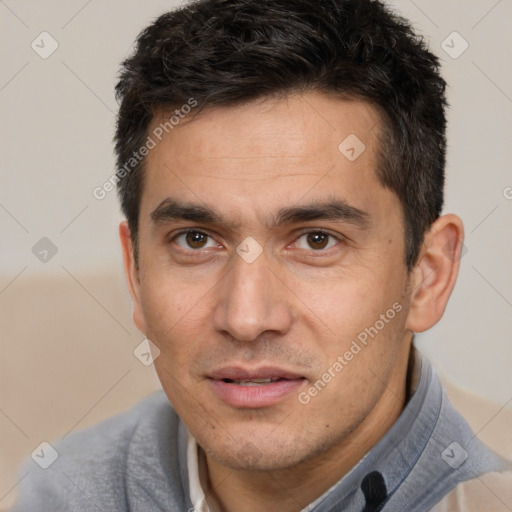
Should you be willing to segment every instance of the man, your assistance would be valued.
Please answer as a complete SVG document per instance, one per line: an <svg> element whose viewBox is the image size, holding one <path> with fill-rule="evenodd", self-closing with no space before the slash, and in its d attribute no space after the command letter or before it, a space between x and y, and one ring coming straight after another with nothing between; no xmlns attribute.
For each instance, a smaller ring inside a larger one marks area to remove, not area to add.
<svg viewBox="0 0 512 512"><path fill-rule="evenodd" d="M139 36L135 53L123 65L117 89L120 106L116 136L118 190L126 220L120 228L126 275L134 306L134 322L149 341L163 390L117 418L70 437L56 446L60 456L50 468L29 474L15 510L260 511L403 511L510 510L511 466L480 443L444 395L434 370L412 345L414 333L428 330L440 320L457 277L463 233L462 221L453 214L442 215L445 154L445 83L438 73L438 62L405 21L374 0L202 0L159 18Z"/></svg>

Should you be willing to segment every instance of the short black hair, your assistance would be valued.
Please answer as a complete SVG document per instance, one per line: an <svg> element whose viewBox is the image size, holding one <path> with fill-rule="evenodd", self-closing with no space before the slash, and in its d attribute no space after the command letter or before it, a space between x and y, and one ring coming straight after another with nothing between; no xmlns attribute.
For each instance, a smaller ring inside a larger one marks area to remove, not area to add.
<svg viewBox="0 0 512 512"><path fill-rule="evenodd" d="M381 121L377 175L381 183L396 193L402 205L405 228L405 263L410 271L416 263L425 233L440 214L443 204L444 172L446 147L445 82L439 73L439 60L430 52L424 39L416 34L409 22L395 14L382 2L375 0L199 0L159 17L138 36L133 54L122 65L115 93L120 104L115 137L118 188L122 209L130 227L136 258L140 201L144 182L144 159L132 157L148 141L148 129L156 113L194 103L198 108L228 106L266 97L316 91L340 97L366 101L378 111Z"/></svg>

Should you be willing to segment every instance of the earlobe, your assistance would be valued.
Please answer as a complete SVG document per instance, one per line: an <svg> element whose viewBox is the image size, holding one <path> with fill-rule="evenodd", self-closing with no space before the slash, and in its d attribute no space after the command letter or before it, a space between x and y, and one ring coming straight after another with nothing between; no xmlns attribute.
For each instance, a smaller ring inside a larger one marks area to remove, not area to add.
<svg viewBox="0 0 512 512"><path fill-rule="evenodd" d="M440 217L434 222L425 237L418 261L412 272L410 298L410 307L407 319L406 327L413 332L422 332L429 329L440 320L445 310L449 298L455 285L459 269L464 236L463 225L460 218L452 214L448 214Z"/></svg>
<svg viewBox="0 0 512 512"><path fill-rule="evenodd" d="M144 334L146 330L145 325L144 317L142 309L141 300L140 281L139 270L136 264L134 256L132 239L130 230L127 221L122 221L119 227L119 233L122 250L125 276L132 300L133 308L133 320L138 329Z"/></svg>

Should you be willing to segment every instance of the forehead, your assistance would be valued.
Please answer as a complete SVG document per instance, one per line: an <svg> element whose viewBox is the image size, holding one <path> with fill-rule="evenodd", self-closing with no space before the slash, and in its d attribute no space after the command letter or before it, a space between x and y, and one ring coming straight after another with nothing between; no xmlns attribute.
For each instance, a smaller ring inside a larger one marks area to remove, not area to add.
<svg viewBox="0 0 512 512"><path fill-rule="evenodd" d="M335 195L363 210L371 209L381 194L391 193L381 186L376 176L378 144L378 136L381 124L376 110L365 102L351 100L343 100L318 93L309 93L301 95L291 95L283 98L259 100L237 106L206 109L196 116L192 112L166 133L147 157L141 208L141 218L169 196L219 209L225 213L241 216L279 209L285 205L321 200ZM161 113L155 117L149 130L149 135L170 117L166 113Z"/></svg>

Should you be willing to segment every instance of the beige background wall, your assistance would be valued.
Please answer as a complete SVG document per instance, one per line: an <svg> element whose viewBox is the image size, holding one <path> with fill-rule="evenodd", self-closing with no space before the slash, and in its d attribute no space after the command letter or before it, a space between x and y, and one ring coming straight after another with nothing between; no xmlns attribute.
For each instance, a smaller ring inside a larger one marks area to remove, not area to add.
<svg viewBox="0 0 512 512"><path fill-rule="evenodd" d="M54 439L128 407L158 386L151 367L144 367L131 353L144 337L132 327L129 301L123 281L116 229L120 216L114 191L99 202L91 192L112 174L114 161L111 143L116 107L113 90L119 62L128 54L135 35L156 16L181 2L120 0L6 0L0 2L0 113L1 119L0 158L0 510L11 504L20 477L19 465L41 441ZM492 432L512 404L512 274L509 269L512 258L511 218L512 214L512 32L509 27L512 11L511 0L403 0L391 2L424 33L443 62L443 72L450 85L448 176L445 210L460 214L468 231L460 278L443 321L428 333L419 336L419 346L453 382L493 403L474 423L492 438L506 444L511 439ZM42 58L31 46L45 56L55 42L59 47L48 58ZM472 405L465 404L465 412L472 415Z"/></svg>

